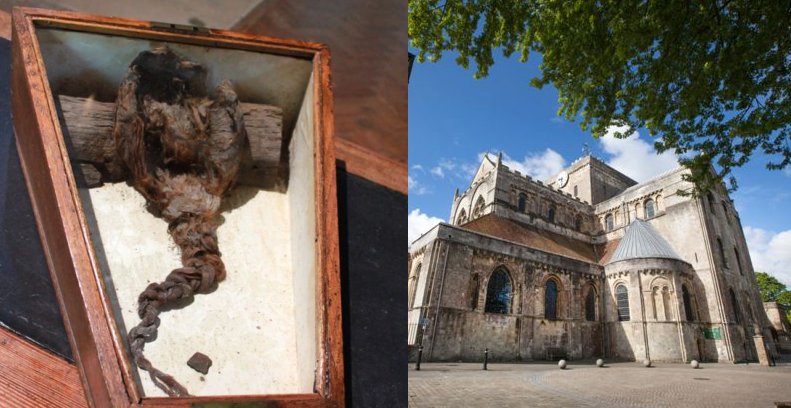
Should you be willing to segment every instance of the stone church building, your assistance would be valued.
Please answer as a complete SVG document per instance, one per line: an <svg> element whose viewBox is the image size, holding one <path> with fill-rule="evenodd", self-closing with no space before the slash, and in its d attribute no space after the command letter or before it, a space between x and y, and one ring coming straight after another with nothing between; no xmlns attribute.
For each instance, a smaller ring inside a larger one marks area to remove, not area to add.
<svg viewBox="0 0 791 408"><path fill-rule="evenodd" d="M488 347L491 358L501 360L529 360L598 358L663 361L756 361L765 348L774 353L769 321L763 307L740 220L727 191L721 186L701 199L677 193L691 190L691 184L681 179L687 170L680 167L641 184L588 154L546 182L535 180L502 164L502 159L485 156L468 188L453 197L448 223L440 223L410 245L408 277L409 345L423 345L423 361L479 361Z"/></svg>

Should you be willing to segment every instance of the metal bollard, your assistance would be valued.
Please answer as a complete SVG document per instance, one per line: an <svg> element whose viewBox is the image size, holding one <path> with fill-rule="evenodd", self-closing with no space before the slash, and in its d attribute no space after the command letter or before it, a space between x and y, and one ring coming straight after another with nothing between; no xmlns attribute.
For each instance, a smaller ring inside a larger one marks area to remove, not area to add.
<svg viewBox="0 0 791 408"><path fill-rule="evenodd" d="M415 370L418 371L420 371L420 367L422 358L423 347L424 346L420 345L418 351L417 361Z"/></svg>
<svg viewBox="0 0 791 408"><path fill-rule="evenodd" d="M483 367L483 370L489 370L487 369L488 361L488 357L489 351L487 347L485 350L485 351Z"/></svg>

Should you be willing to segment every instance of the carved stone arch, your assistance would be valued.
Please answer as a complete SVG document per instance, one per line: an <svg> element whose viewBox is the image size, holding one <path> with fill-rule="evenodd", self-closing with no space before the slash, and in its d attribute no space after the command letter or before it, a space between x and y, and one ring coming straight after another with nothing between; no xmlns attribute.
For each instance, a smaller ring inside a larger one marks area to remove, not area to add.
<svg viewBox="0 0 791 408"><path fill-rule="evenodd" d="M608 231L613 231L615 228L615 216L611 213L607 213L604 217L604 222L603 226L605 231L610 232Z"/></svg>
<svg viewBox="0 0 791 408"><path fill-rule="evenodd" d="M615 302L616 315L619 321L629 321L631 317L630 296L629 283L623 279L617 279L612 286L612 292Z"/></svg>
<svg viewBox="0 0 791 408"><path fill-rule="evenodd" d="M682 299L686 321L693 322L700 319L698 309L696 291L693 282L685 279L682 283Z"/></svg>
<svg viewBox="0 0 791 408"><path fill-rule="evenodd" d="M644 200L642 204L643 204L643 208L644 218L647 219L654 217L657 213L654 199L649 197Z"/></svg>
<svg viewBox="0 0 791 408"><path fill-rule="evenodd" d="M478 195L474 202L472 211L470 219L476 219L483 215L484 209L485 211L486 201L482 195Z"/></svg>
<svg viewBox="0 0 791 408"><path fill-rule="evenodd" d="M512 311L512 304L514 288L514 281L512 276L507 267L500 265L494 268L487 278L486 283L486 297L484 311L488 313L510 314Z"/></svg>
<svg viewBox="0 0 791 408"><path fill-rule="evenodd" d="M652 305L653 317L658 321L669 321L673 320L671 293L673 293L671 280L663 276L658 276L651 279L649 286L652 296L649 303Z"/></svg>
<svg viewBox="0 0 791 408"><path fill-rule="evenodd" d="M564 294L564 285L562 279L557 274L549 272L542 280L542 285L541 289L543 304L543 315L545 319L552 320L557 320L565 316L565 306L566 300Z"/></svg>
<svg viewBox="0 0 791 408"><path fill-rule="evenodd" d="M469 207L467 212L470 220L475 219L474 214L474 209L478 200L483 197L484 193L479 193L484 186L489 187L490 181L488 178L474 186L470 191L470 200L468 204ZM484 197L484 206L486 200Z"/></svg>
<svg viewBox="0 0 791 408"><path fill-rule="evenodd" d="M517 211L521 213L527 213L528 211L528 199L527 195L523 192L518 192L517 197Z"/></svg>
<svg viewBox="0 0 791 408"><path fill-rule="evenodd" d="M461 208L455 222L456 225L462 225L468 221L468 218L466 210L467 209Z"/></svg>
<svg viewBox="0 0 791 408"><path fill-rule="evenodd" d="M581 297L581 316L587 321L598 321L600 315L599 292L598 287L592 280L588 280L582 285Z"/></svg>

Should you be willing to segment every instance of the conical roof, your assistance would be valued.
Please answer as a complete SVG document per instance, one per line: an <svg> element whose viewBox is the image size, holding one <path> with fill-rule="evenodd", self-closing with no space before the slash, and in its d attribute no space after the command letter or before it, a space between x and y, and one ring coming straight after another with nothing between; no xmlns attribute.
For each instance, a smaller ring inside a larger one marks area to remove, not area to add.
<svg viewBox="0 0 791 408"><path fill-rule="evenodd" d="M639 219L635 219L629 226L610 260L610 263L623 260L642 258L665 258L682 260L662 236L648 223Z"/></svg>

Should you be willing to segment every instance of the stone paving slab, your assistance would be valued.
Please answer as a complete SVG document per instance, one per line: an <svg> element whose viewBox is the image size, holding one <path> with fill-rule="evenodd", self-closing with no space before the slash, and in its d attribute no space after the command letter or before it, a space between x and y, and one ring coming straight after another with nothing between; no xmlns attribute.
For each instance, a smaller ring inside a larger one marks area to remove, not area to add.
<svg viewBox="0 0 791 408"><path fill-rule="evenodd" d="M559 370L556 364L544 363L504 364L489 364L489 371L483 371L481 363L423 363L420 371L414 371L414 364L409 364L409 407L449 407L606 407L610 408L635 407L774 407L776 401L791 401L791 366L765 367L754 364L709 363L696 370L685 364L658 364L648 369L638 363L626 362L606 364L605 368L597 368L593 361L571 362L566 370Z"/></svg>

